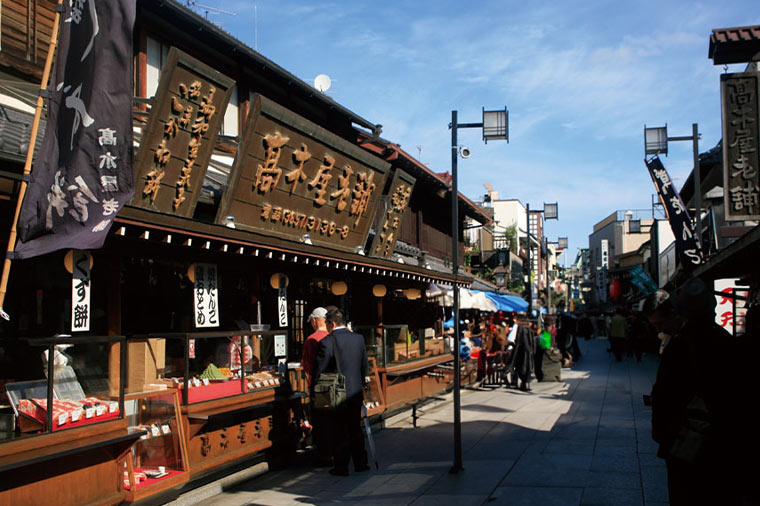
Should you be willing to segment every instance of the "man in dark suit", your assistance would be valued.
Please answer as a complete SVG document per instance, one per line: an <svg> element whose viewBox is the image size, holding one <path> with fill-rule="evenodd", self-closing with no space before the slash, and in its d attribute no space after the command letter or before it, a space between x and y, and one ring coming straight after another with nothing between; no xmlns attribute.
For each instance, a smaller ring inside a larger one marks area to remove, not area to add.
<svg viewBox="0 0 760 506"><path fill-rule="evenodd" d="M332 420L333 450L334 468L330 469L330 474L347 476L349 460L353 459L355 472L361 472L369 469L367 453L365 449L363 435L361 431L361 409L363 401L363 388L368 369L367 354L363 337L346 329L344 314L338 309L327 311L326 319L327 329L334 337L334 341L329 335L319 342L316 362L312 376L315 384L322 372L337 372L335 357L334 343L337 343L341 373L346 377L346 402L332 411Z"/></svg>

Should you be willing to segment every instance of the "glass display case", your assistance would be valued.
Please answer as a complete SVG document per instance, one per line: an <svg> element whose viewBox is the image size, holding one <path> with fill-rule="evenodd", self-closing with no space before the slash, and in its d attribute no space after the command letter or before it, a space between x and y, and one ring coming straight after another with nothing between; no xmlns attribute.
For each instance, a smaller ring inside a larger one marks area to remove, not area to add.
<svg viewBox="0 0 760 506"><path fill-rule="evenodd" d="M3 429L0 433L0 440L10 440L25 436L75 428L107 421L123 418L124 348L124 338L119 336L57 336L49 338L18 339L4 344L0 359L9 362L3 371L3 388L6 393L8 405L3 410ZM13 348L14 361L9 359L9 348Z"/></svg>
<svg viewBox="0 0 760 506"><path fill-rule="evenodd" d="M126 417L130 431L138 431L143 433L127 454L124 463L123 484L130 502L144 497L189 480L187 453L183 431L184 427L179 418L179 398L177 388L168 390L126 394L124 402Z"/></svg>
<svg viewBox="0 0 760 506"><path fill-rule="evenodd" d="M286 357L287 330L279 331L231 331L155 334L130 338L130 372L128 391L151 390L175 388L179 390L181 403L185 405L240 395L253 391L279 387L286 372L286 362L278 363Z"/></svg>
<svg viewBox="0 0 760 506"><path fill-rule="evenodd" d="M365 338L365 344L369 357L374 357L379 368L386 368L404 364L418 360L447 354L451 354L449 344L444 337L436 337L433 329L424 329L410 330L407 325L385 325L381 326L357 326L355 330Z"/></svg>

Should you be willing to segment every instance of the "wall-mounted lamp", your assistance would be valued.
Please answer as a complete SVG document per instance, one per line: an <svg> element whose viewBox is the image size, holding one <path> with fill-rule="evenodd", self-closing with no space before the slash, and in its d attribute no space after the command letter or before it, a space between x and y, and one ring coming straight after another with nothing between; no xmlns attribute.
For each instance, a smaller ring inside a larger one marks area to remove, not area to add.
<svg viewBox="0 0 760 506"><path fill-rule="evenodd" d="M236 228L235 221L235 217L233 216L226 216L224 219L224 225L229 228L235 229Z"/></svg>
<svg viewBox="0 0 760 506"><path fill-rule="evenodd" d="M300 240L300 242L305 244L312 245L313 244L310 238L310 234L306 233L307 234L303 234L299 240Z"/></svg>
<svg viewBox="0 0 760 506"><path fill-rule="evenodd" d="M360 245L355 248L355 252L360 255L365 256L365 254L363 246Z"/></svg>

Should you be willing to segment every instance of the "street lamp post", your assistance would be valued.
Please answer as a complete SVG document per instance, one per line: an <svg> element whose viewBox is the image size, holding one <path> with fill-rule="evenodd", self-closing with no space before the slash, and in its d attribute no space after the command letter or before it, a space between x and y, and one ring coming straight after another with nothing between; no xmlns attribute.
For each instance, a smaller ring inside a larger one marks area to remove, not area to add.
<svg viewBox="0 0 760 506"><path fill-rule="evenodd" d="M702 203L701 186L701 179L699 159L699 149L698 144L699 140L698 123L692 123L692 136L684 136L668 137L667 132L667 124L663 127L644 127L645 139L645 154L648 155L668 154L668 141L692 141L693 149L693 170L694 198L697 236L700 247L702 246L702 231L701 208Z"/></svg>
<svg viewBox="0 0 760 506"><path fill-rule="evenodd" d="M483 139L487 144L488 140L508 140L508 112L505 106L504 110L482 111L482 123L458 123L457 111L453 109L451 122L449 126L451 130L451 144L452 186L451 199L452 261L452 272L454 277L453 304L454 344L454 385L453 389L454 405L454 460L450 472L455 473L463 469L462 456L461 423L460 374L460 343L459 310L459 288L457 283L458 273L458 183L457 163L461 148L458 144L457 132L459 128L482 128ZM465 157L469 156L469 149L462 147L461 154Z"/></svg>

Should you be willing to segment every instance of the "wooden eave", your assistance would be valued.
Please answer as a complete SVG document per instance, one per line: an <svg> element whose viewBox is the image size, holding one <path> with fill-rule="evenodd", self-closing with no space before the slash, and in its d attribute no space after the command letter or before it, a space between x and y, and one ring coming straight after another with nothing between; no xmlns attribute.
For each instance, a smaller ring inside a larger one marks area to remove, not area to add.
<svg viewBox="0 0 760 506"><path fill-rule="evenodd" d="M212 55L216 69L236 79L244 86L255 85L252 89L280 102L287 98L289 108L319 124L333 123L341 117L343 135L348 136L352 123L379 135L380 125L374 124L345 107L246 45L238 39L176 0L137 0L138 22L153 29L156 33L171 40L181 37L182 42L175 45L204 61L203 55Z"/></svg>
<svg viewBox="0 0 760 506"><path fill-rule="evenodd" d="M161 214L133 207L124 207L115 219L109 235L109 242L120 238L149 241L156 244L174 244L205 252L212 252L222 255L235 255L295 263L334 270L338 272L354 272L386 278L394 278L425 283L434 283L450 286L454 284L465 287L470 285L470 280L462 275L456 278L451 274L377 258L306 244L248 231L233 229L220 225L205 223L185 218Z"/></svg>
<svg viewBox="0 0 760 506"><path fill-rule="evenodd" d="M715 66L716 65L742 63L746 63L754 61L760 61L760 25L714 29L711 34L708 53L708 57L712 59Z"/></svg>

